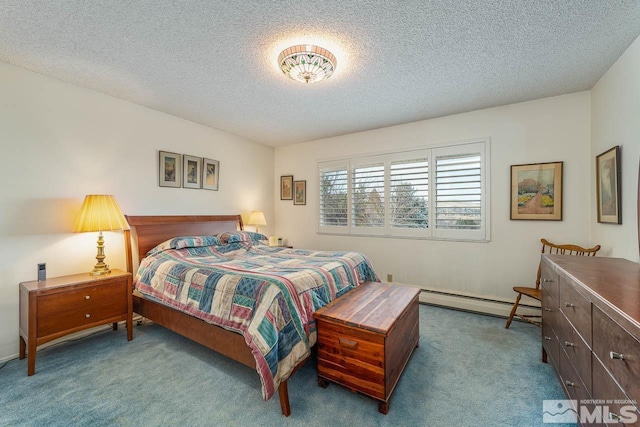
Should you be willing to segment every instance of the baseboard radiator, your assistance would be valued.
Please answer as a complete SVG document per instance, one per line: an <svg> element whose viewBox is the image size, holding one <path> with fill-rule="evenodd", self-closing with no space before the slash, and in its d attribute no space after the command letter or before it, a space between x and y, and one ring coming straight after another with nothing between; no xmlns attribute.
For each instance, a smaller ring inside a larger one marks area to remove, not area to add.
<svg viewBox="0 0 640 427"><path fill-rule="evenodd" d="M486 298L468 294L438 290L421 288L420 302L433 305L486 314L502 317L508 317L516 297L515 293L512 301ZM537 301L534 300L524 301L524 297L519 306L518 313L528 315L540 315L540 304L536 305Z"/></svg>

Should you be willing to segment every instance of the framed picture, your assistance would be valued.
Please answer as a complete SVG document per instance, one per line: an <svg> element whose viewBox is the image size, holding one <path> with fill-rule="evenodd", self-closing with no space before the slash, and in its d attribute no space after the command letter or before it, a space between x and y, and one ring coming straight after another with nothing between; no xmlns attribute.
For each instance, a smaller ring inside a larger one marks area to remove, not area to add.
<svg viewBox="0 0 640 427"><path fill-rule="evenodd" d="M163 151L159 151L159 186L164 187L181 187L181 156L180 154Z"/></svg>
<svg viewBox="0 0 640 427"><path fill-rule="evenodd" d="M597 204L597 223L603 223L622 224L621 209L621 195L620 146L616 146L595 157L596 159L596 182Z"/></svg>
<svg viewBox="0 0 640 427"><path fill-rule="evenodd" d="M293 200L293 175L285 175L285 176L281 176L281 180L280 197L281 200Z"/></svg>
<svg viewBox="0 0 640 427"><path fill-rule="evenodd" d="M554 162L550 163L541 163L511 166L511 220L562 220L562 184L563 162Z"/></svg>
<svg viewBox="0 0 640 427"><path fill-rule="evenodd" d="M213 190L217 191L219 182L219 161L205 158L203 158L202 173L202 188L204 189Z"/></svg>
<svg viewBox="0 0 640 427"><path fill-rule="evenodd" d="M295 205L306 205L306 180L299 181L293 181L294 196L293 203Z"/></svg>
<svg viewBox="0 0 640 427"><path fill-rule="evenodd" d="M187 155L183 155L183 188L188 188L201 189L201 181L202 175L201 170L202 160L200 157L196 157Z"/></svg>

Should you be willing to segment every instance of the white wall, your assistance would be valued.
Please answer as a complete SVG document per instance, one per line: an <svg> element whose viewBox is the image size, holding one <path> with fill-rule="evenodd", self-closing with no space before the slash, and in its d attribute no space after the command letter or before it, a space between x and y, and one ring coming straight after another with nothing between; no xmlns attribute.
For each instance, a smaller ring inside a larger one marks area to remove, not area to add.
<svg viewBox="0 0 640 427"><path fill-rule="evenodd" d="M592 108L591 121L592 143L591 149L592 189L593 194L591 232L593 239L608 248L611 256L625 258L635 261L639 260L638 245L637 200L638 172L640 153L640 38L638 38L599 81L592 90ZM595 174L595 157L616 145L621 147L622 198L622 225L612 224L600 224L596 223Z"/></svg>
<svg viewBox="0 0 640 427"><path fill-rule="evenodd" d="M124 214L139 215L162 214L223 214L242 213L246 222L251 209L263 209L268 222L273 222L273 149L203 126L5 64L0 63L0 157L2 163L0 203L0 361L18 353L18 282L36 279L36 263L46 262L49 277L89 271L95 263L97 237L94 233L76 234L70 233L85 194L114 194ZM167 188L158 187L158 149L220 160L220 191ZM105 233L107 263L116 268L126 269L122 232ZM260 229L269 234L270 226Z"/></svg>
<svg viewBox="0 0 640 427"><path fill-rule="evenodd" d="M296 247L361 251L369 256L382 280L390 273L396 282L513 301L512 287L517 284L533 285L539 258L541 236L560 243L572 242L590 246L589 225L591 208L590 96L589 91L483 110L279 148L275 150L276 231ZM391 149L465 140L478 137L491 137L491 241L486 243L452 242L382 238L317 235L318 183L317 160L384 151ZM564 196L562 221L511 221L509 211L510 189L510 164L564 161ZM296 180L307 180L307 206L294 206L291 201L279 201L279 176L293 174Z"/></svg>

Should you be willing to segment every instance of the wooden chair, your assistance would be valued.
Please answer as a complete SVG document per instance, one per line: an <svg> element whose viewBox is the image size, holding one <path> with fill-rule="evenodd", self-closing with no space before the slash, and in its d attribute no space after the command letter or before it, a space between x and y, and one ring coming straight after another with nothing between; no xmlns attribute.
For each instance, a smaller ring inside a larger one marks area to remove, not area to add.
<svg viewBox="0 0 640 427"><path fill-rule="evenodd" d="M536 278L535 287L526 287L516 286L512 289L517 293L517 297L515 301L506 324L504 328L509 328L514 316L540 327L542 322L533 319L541 319L541 315L523 315L516 312L521 299L522 295L541 301L542 297L542 289L540 289L541 275L541 264L539 264ZM563 245L554 244L543 238L541 239L542 247L542 253L582 256L595 256L596 252L600 250L601 246L597 245L592 248L587 249L573 244L561 244Z"/></svg>

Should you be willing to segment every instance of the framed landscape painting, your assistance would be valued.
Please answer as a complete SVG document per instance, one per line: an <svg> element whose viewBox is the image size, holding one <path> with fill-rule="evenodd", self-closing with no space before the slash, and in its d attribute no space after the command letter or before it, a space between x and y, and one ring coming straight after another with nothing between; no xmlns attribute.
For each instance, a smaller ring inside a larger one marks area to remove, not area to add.
<svg viewBox="0 0 640 427"><path fill-rule="evenodd" d="M159 151L159 186L164 187L181 187L181 156L180 154L163 151Z"/></svg>
<svg viewBox="0 0 640 427"><path fill-rule="evenodd" d="M562 182L563 162L554 162L550 163L541 163L511 166L511 220L562 220Z"/></svg>
<svg viewBox="0 0 640 427"><path fill-rule="evenodd" d="M597 203L597 223L603 223L622 224L621 209L620 165L620 150L618 145L597 156L596 157L596 181Z"/></svg>

